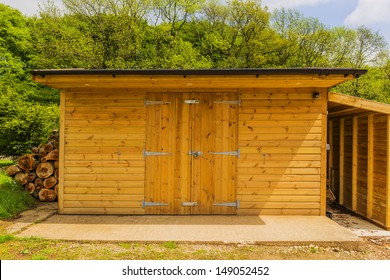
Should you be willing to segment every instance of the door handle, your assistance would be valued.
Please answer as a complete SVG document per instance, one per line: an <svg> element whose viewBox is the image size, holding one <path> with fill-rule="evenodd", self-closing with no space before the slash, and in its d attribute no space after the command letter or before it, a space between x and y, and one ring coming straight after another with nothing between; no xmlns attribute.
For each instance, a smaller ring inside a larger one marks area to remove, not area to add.
<svg viewBox="0 0 390 280"><path fill-rule="evenodd" d="M191 155L195 158L196 158L200 157L203 153L200 151L189 151L189 155Z"/></svg>

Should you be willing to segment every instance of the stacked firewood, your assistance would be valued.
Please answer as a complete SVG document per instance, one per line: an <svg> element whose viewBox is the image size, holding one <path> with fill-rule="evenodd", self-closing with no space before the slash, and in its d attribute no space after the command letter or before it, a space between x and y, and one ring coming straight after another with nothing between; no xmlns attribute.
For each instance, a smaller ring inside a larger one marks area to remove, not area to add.
<svg viewBox="0 0 390 280"><path fill-rule="evenodd" d="M32 148L31 153L22 156L17 159L17 164L8 167L6 173L12 177L20 184L24 187L26 191L41 201L53 201L57 198L58 192L59 164L59 134L58 130L54 130L51 134L46 144L43 144L38 147Z"/></svg>

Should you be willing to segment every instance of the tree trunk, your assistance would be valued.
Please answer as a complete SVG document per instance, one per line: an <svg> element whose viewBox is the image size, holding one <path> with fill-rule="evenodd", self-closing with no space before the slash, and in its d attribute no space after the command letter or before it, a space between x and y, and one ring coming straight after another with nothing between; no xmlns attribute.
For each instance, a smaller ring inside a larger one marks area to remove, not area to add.
<svg viewBox="0 0 390 280"><path fill-rule="evenodd" d="M22 169L27 171L28 170L33 170L34 165L35 163L35 159L33 154L29 154L22 156L17 159L17 165Z"/></svg>
<svg viewBox="0 0 390 280"><path fill-rule="evenodd" d="M45 179L49 177L53 174L54 170L53 164L50 162L45 162L40 164L39 164L36 170L36 173L39 178Z"/></svg>
<svg viewBox="0 0 390 280"><path fill-rule="evenodd" d="M47 189L43 188L45 189L41 189L39 193L39 199L42 201L54 201L56 198L56 194L54 190L50 189Z"/></svg>
<svg viewBox="0 0 390 280"><path fill-rule="evenodd" d="M21 171L21 169L16 165L11 165L13 166L9 166L6 171L7 175L9 176L13 176L17 173Z"/></svg>
<svg viewBox="0 0 390 280"><path fill-rule="evenodd" d="M49 177L43 181L43 186L48 189L53 188L57 183L57 179L53 176L51 176Z"/></svg>
<svg viewBox="0 0 390 280"><path fill-rule="evenodd" d="M55 161L59 159L59 153L58 149L53 149L53 150L49 152L46 156L41 158L41 162L45 162L51 160L51 161Z"/></svg>
<svg viewBox="0 0 390 280"><path fill-rule="evenodd" d="M18 172L17 174L16 172L14 179L15 177L15 181L22 185L25 185L28 181L28 174L22 172Z"/></svg>
<svg viewBox="0 0 390 280"><path fill-rule="evenodd" d="M30 182L29 182L25 185L25 189L29 194L33 194L35 190L35 186L34 183Z"/></svg>

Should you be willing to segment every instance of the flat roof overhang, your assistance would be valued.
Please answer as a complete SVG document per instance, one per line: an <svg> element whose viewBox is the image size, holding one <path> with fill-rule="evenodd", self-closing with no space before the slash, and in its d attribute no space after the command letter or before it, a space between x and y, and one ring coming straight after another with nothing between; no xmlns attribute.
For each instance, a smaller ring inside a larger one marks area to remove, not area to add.
<svg viewBox="0 0 390 280"><path fill-rule="evenodd" d="M313 87L327 88L332 87L343 82L357 78L367 72L366 70L360 70L348 68L270 68L266 69L168 69L146 70L120 69L58 69L36 70L31 71L34 81L57 89L80 88L146 88L153 89L164 88L168 89L172 88L181 89L202 89L269 88L296 88Z"/></svg>

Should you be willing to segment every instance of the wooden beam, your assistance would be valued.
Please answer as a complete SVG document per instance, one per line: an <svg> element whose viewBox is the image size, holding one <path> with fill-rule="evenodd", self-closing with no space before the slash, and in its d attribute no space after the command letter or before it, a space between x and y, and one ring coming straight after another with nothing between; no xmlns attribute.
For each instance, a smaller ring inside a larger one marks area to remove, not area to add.
<svg viewBox="0 0 390 280"><path fill-rule="evenodd" d="M156 88L160 89L167 88L189 89L198 88L271 88L276 86L280 88L328 88L349 80L354 79L352 75L347 76L336 74L323 76L319 75L231 75L186 75L188 76L174 75L170 76L164 75L118 75L114 76L110 75L56 75L34 76L32 80L54 88L61 89L80 87L85 88Z"/></svg>
<svg viewBox="0 0 390 280"><path fill-rule="evenodd" d="M386 228L390 228L390 115L387 115L387 129L386 133L387 137L387 147L386 170L386 220L385 222Z"/></svg>
<svg viewBox="0 0 390 280"><path fill-rule="evenodd" d="M368 115L368 137L367 158L367 212L367 216L370 220L371 219L373 214L373 183L374 161L374 155L373 157L374 151L374 116L375 115L372 114Z"/></svg>
<svg viewBox="0 0 390 280"><path fill-rule="evenodd" d="M58 183L59 187L58 194L58 213L63 215L64 211L64 186L65 182L64 182L65 160L65 134L66 112L66 103L65 92L61 90L60 97L60 128L59 151L59 174Z"/></svg>
<svg viewBox="0 0 390 280"><path fill-rule="evenodd" d="M345 158L344 149L344 143L345 125L345 121L346 120L342 119L340 121L340 152L339 173L339 204L342 205L344 204L344 162Z"/></svg>
<svg viewBox="0 0 390 280"><path fill-rule="evenodd" d="M356 212L357 206L357 179L358 173L357 175L358 154L358 117L355 116L353 119L352 143L352 210Z"/></svg>
<svg viewBox="0 0 390 280"><path fill-rule="evenodd" d="M363 109L382 113L386 114L390 114L390 104L387 104L373 101L348 95L337 93L329 93L328 97L328 101L329 101L341 104Z"/></svg>
<svg viewBox="0 0 390 280"><path fill-rule="evenodd" d="M322 102L322 135L321 158L321 184L320 207L320 215L325 216L326 214L326 191L327 183L326 185L327 163L327 109L327 90L322 90L321 94Z"/></svg>

